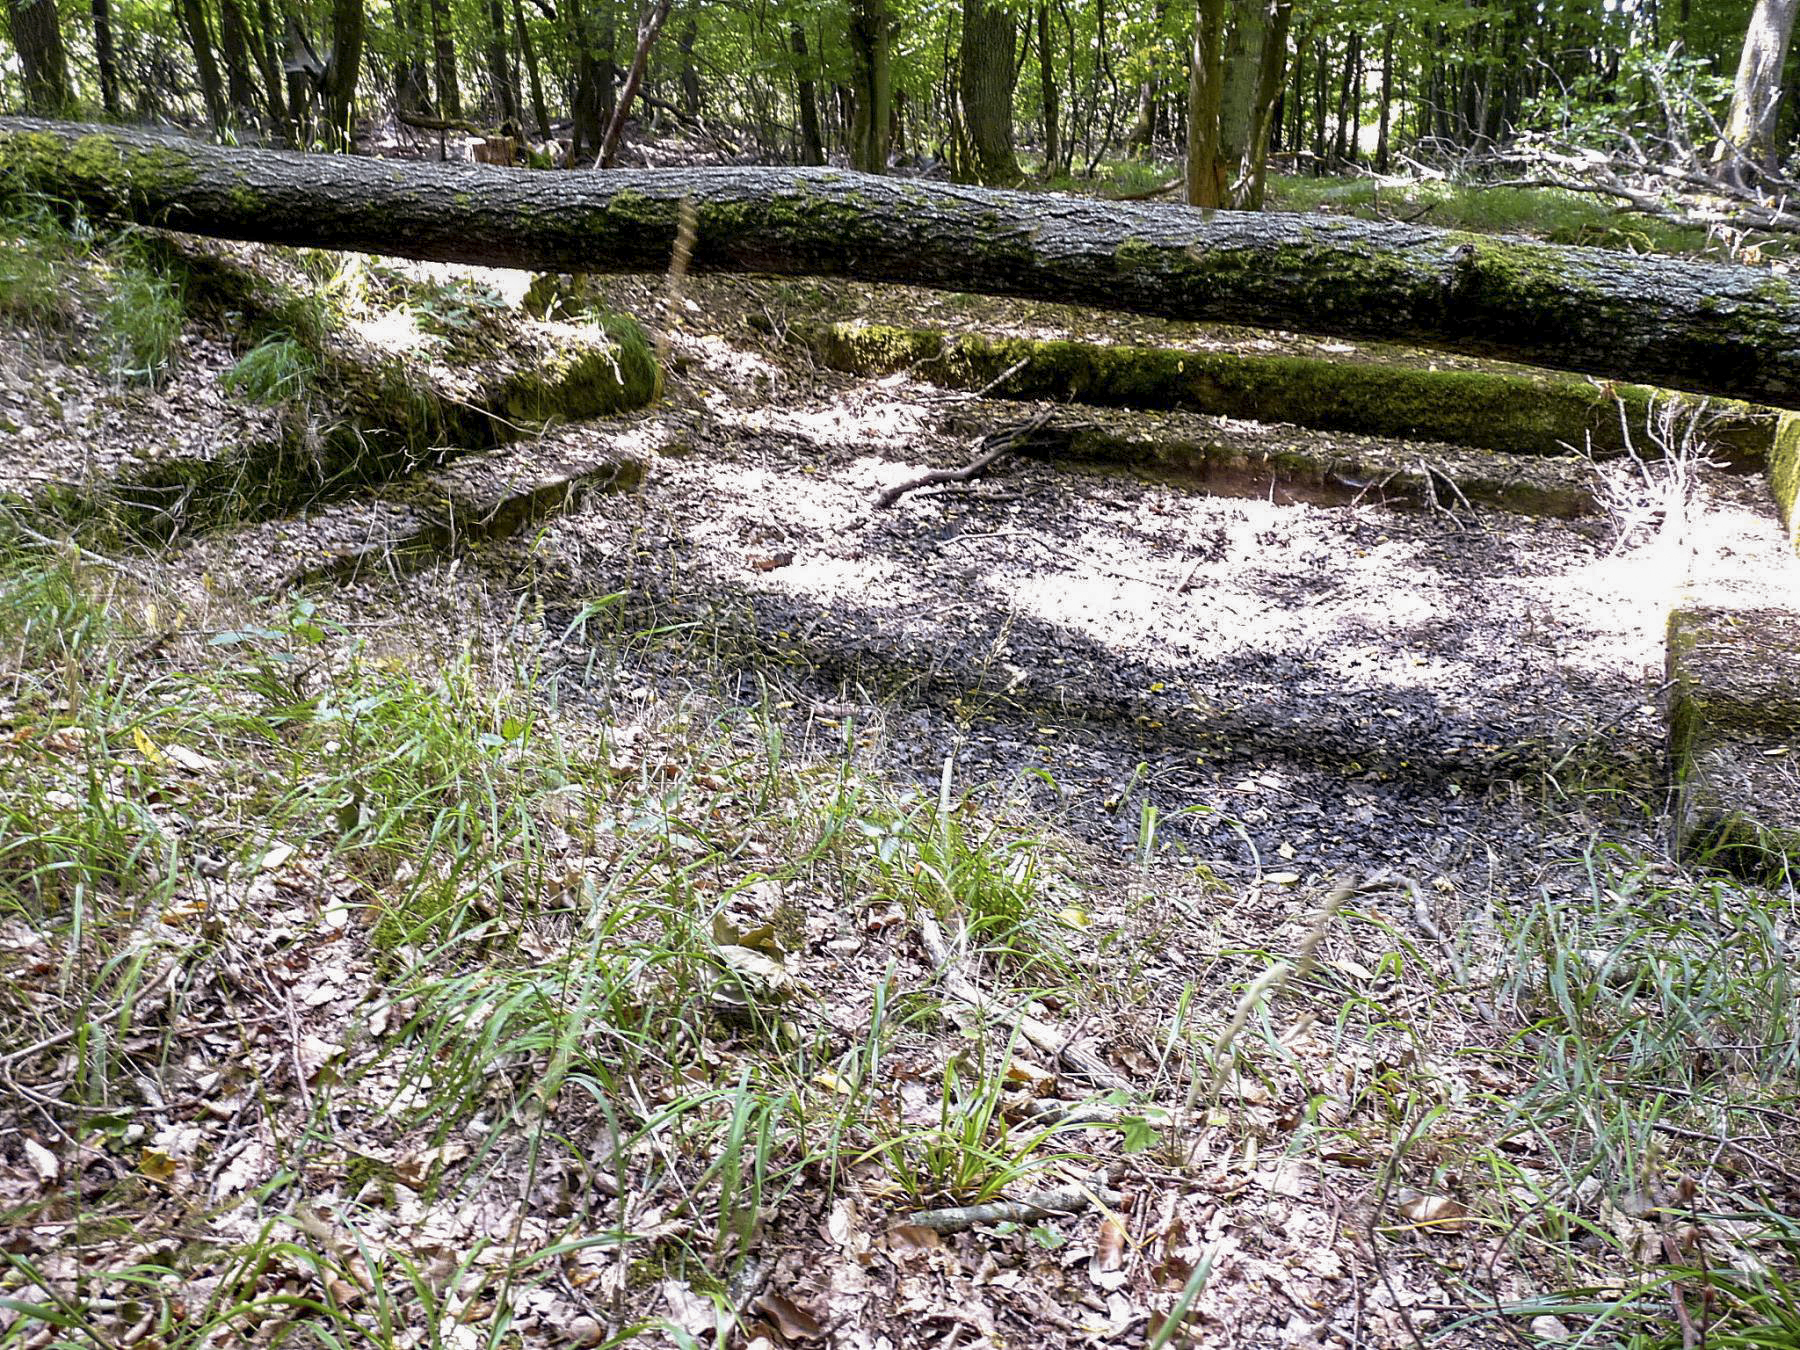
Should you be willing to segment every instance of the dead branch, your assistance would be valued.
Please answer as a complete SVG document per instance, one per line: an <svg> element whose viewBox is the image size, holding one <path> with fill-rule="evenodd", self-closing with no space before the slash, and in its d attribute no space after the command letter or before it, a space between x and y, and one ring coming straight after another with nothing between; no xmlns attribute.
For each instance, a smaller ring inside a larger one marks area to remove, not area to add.
<svg viewBox="0 0 1800 1350"><path fill-rule="evenodd" d="M1096 1053L1078 1045L1049 1024L1033 1017L1016 1015L1016 1010L995 1001L962 972L935 917L922 914L918 923L921 940L938 971L945 990L955 999L991 1021L1016 1025L1023 1038L1072 1073L1103 1089L1133 1091L1133 1085L1108 1067Z"/></svg>
<svg viewBox="0 0 1800 1350"><path fill-rule="evenodd" d="M1077 1186L1029 1193L1016 1199L977 1205L917 1211L903 1220L907 1224L943 1233L954 1233L982 1224L1003 1222L1024 1223L1049 1216L1079 1212L1096 1203L1111 1207L1121 1204L1122 1193L1102 1187Z"/></svg>
<svg viewBox="0 0 1800 1350"><path fill-rule="evenodd" d="M887 489L875 499L874 505L878 510L890 507L908 493L926 487L949 483L966 483L987 471L991 466L1016 449L1048 424L1051 413L1044 411L1013 427L983 436L976 443L978 447L985 447L985 452L961 468L932 470Z"/></svg>

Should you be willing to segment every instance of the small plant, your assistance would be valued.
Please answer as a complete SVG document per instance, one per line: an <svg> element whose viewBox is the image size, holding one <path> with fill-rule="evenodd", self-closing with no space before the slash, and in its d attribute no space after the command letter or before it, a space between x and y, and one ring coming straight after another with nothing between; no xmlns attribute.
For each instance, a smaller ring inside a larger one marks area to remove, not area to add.
<svg viewBox="0 0 1800 1350"><path fill-rule="evenodd" d="M39 323L65 320L70 312L69 263L86 252L87 243L82 233L67 229L44 203L31 203L9 218L0 218L0 316L12 316Z"/></svg>
<svg viewBox="0 0 1800 1350"><path fill-rule="evenodd" d="M874 845L876 861L909 901L922 904L940 919L962 925L976 944L1008 954L1025 965L1046 960L1060 967L1068 956L1039 905L1042 840L1031 836L1011 836L995 823L977 824L973 799L953 796L951 763L946 761L937 797L887 819L863 819L858 826Z"/></svg>
<svg viewBox="0 0 1800 1350"><path fill-rule="evenodd" d="M265 405L273 405L301 398L310 391L316 372L316 366L309 352L295 339L284 333L270 336L242 356L221 379L229 391L252 402Z"/></svg>
<svg viewBox="0 0 1800 1350"><path fill-rule="evenodd" d="M169 371L185 318L182 295L177 281L139 261L129 260L119 271L101 317L106 338L104 355L114 376L123 381L159 384Z"/></svg>

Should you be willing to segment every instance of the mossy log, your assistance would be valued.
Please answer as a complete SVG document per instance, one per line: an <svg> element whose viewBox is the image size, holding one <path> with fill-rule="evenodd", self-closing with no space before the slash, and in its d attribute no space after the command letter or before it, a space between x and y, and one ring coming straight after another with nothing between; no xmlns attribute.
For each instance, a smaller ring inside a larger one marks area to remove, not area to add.
<svg viewBox="0 0 1800 1350"><path fill-rule="evenodd" d="M883 325L795 322L785 332L834 369L873 376L905 370L933 383L1018 399L1046 398L1143 409L1198 412L1399 439L1432 441L1516 454L1553 455L1586 450L1602 455L1621 454L1629 444L1648 459L1658 453L1648 431L1656 408L1675 398L1697 414L1702 400L1638 385L1602 384L1576 377L1503 371L1437 370L1394 364L1015 338L1000 339ZM1761 463L1771 447L1782 413L1733 401L1713 405L1708 438L1737 461Z"/></svg>
<svg viewBox="0 0 1800 1350"><path fill-rule="evenodd" d="M1800 614L1772 609L1731 610L1694 605L1674 611L1669 620L1666 663L1668 742L1671 775L1676 791L1674 819L1677 844L1682 852L1757 877L1782 871L1800 859Z"/></svg>
<svg viewBox="0 0 1800 1350"><path fill-rule="evenodd" d="M1480 236L1408 224L1301 215L1193 211L1184 207L1124 204L868 176L831 169L701 169L559 174L226 148L153 133L21 119L0 119L0 192L34 191L114 219L226 237L553 271L660 271L668 266L684 203L691 203L698 231L690 265L699 270L834 276L1054 300L1170 317L1396 341L1779 405L1800 404L1800 295L1765 270Z"/></svg>

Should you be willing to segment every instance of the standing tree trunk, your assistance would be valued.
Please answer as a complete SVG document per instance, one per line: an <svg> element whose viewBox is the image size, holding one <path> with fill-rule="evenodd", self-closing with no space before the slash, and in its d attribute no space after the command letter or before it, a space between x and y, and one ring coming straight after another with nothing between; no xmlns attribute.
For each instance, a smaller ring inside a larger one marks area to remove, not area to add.
<svg viewBox="0 0 1800 1350"><path fill-rule="evenodd" d="M458 120L462 119L462 110L454 33L447 0L428 0L432 30L434 62L438 102L441 113L447 119ZM578 0L566 0L572 6L578 6Z"/></svg>
<svg viewBox="0 0 1800 1350"><path fill-rule="evenodd" d="M253 119L257 111L256 87L252 72L249 49L249 37L239 0L219 0L221 49L224 57L230 105L241 122Z"/></svg>
<svg viewBox="0 0 1800 1350"><path fill-rule="evenodd" d="M402 112L428 116L434 108L426 62L427 36L425 29L426 20L421 0L396 0L393 13L399 30L400 52L395 61L395 86L396 106Z"/></svg>
<svg viewBox="0 0 1800 1350"><path fill-rule="evenodd" d="M1355 162L1358 114L1360 99L1361 34L1353 29L1347 37L1344 58L1344 65L1340 87L1333 152L1334 164L1341 165Z"/></svg>
<svg viewBox="0 0 1800 1350"><path fill-rule="evenodd" d="M1048 179L1056 173L1061 160L1059 116L1059 91L1054 72L1054 43L1048 3L1040 1L1035 10L1036 32L1039 61L1040 97L1044 140L1043 176Z"/></svg>
<svg viewBox="0 0 1800 1350"><path fill-rule="evenodd" d="M521 0L513 0L514 21L518 42L528 79L533 111L540 139L548 141L552 135L536 50L527 25Z"/></svg>
<svg viewBox="0 0 1800 1350"><path fill-rule="evenodd" d="M790 31L791 46L796 62L797 103L800 127L799 157L802 164L816 166L825 163L823 143L812 65L803 27L795 22Z"/></svg>
<svg viewBox="0 0 1800 1350"><path fill-rule="evenodd" d="M362 0L333 0L331 15L332 44L320 90L321 102L331 140L335 147L347 151L352 143L355 89L359 78L365 19Z"/></svg>
<svg viewBox="0 0 1800 1350"><path fill-rule="evenodd" d="M1380 103L1375 169L1377 173L1384 174L1388 172L1390 152L1390 124L1393 84L1393 48L1395 33L1395 24L1391 21L1383 30Z"/></svg>
<svg viewBox="0 0 1800 1350"><path fill-rule="evenodd" d="M22 69L27 109L49 116L60 116L72 103L67 61L61 34L56 0L7 0L9 29Z"/></svg>
<svg viewBox="0 0 1800 1350"><path fill-rule="evenodd" d="M654 0L642 14L638 23L636 49L601 147L599 167L605 169L613 166L622 137L624 126L644 75L650 53L670 12L673 0Z"/></svg>
<svg viewBox="0 0 1800 1350"><path fill-rule="evenodd" d="M853 98L850 129L850 154L853 167L868 173L885 174L890 150L892 99L892 49L893 23L887 0L850 0L848 29L851 60Z"/></svg>
<svg viewBox="0 0 1800 1350"><path fill-rule="evenodd" d="M1733 88L1733 95L1717 160L1725 177L1741 185L1758 170L1772 167L1775 156L1775 134L1782 90L1781 77L1800 0L1756 0L1743 45Z"/></svg>
<svg viewBox="0 0 1800 1350"><path fill-rule="evenodd" d="M228 112L214 53L210 31L202 0L180 0L178 13L193 53L208 118L216 130L223 130L228 122Z"/></svg>
<svg viewBox="0 0 1800 1350"><path fill-rule="evenodd" d="M1011 186L1021 179L1013 141L1013 100L1016 78L1014 47L1017 30L1013 15L992 0L963 0L961 44L959 58L959 99L973 157L974 180L988 186Z"/></svg>
<svg viewBox="0 0 1800 1350"><path fill-rule="evenodd" d="M1226 0L1197 0L1190 56L1186 180L1186 197L1189 205L1213 208L1223 205L1225 166L1220 155L1220 119L1222 95L1222 43Z"/></svg>
<svg viewBox="0 0 1800 1350"><path fill-rule="evenodd" d="M1231 0L1221 60L1216 172L1222 184L1219 204L1241 209L1254 169L1256 137L1262 110L1258 101L1262 88L1263 54L1273 17L1271 0Z"/></svg>
<svg viewBox="0 0 1800 1350"><path fill-rule="evenodd" d="M117 119L121 116L116 53L112 29L109 0L91 0L90 10L93 24L97 66L101 89L103 110L109 118Z"/></svg>
<svg viewBox="0 0 1800 1350"><path fill-rule="evenodd" d="M284 81L278 34L269 0L257 0L257 31L252 34L255 53L263 80L266 105L268 109L272 133L278 141L292 144L296 140L294 129L290 124L283 86Z"/></svg>
<svg viewBox="0 0 1800 1350"><path fill-rule="evenodd" d="M1285 81L1288 36L1292 18L1293 0L1271 0L1258 74L1255 124L1245 163L1241 164L1230 205L1238 209L1261 210L1264 202L1267 165L1271 141L1278 128L1280 101Z"/></svg>
<svg viewBox="0 0 1800 1350"><path fill-rule="evenodd" d="M508 26L502 0L487 0L486 13L488 28L485 46L486 62L498 117L503 127L510 126L516 129L519 122L520 102L509 59Z"/></svg>
<svg viewBox="0 0 1800 1350"><path fill-rule="evenodd" d="M697 22L691 8L678 34L678 45L682 58L679 79L682 109L691 118L699 117L702 104L700 76L694 59L694 51L697 40Z"/></svg>

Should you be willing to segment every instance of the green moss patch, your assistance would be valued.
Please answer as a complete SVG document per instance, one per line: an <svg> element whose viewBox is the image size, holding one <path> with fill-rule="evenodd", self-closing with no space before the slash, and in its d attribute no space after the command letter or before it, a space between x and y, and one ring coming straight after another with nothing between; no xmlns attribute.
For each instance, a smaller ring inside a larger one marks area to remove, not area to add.
<svg viewBox="0 0 1800 1350"><path fill-rule="evenodd" d="M1666 665L1670 769L1677 794L1676 817L1677 843L1685 853L1719 856L1736 868L1752 859L1759 874L1775 856L1800 856L1800 722L1800 613L1768 609L1732 610L1697 605L1676 610L1669 620Z"/></svg>
<svg viewBox="0 0 1800 1350"><path fill-rule="evenodd" d="M1595 512L1591 465L1576 457L1514 457L1444 445L1399 447L1373 438L1284 427L1279 430L1185 413L1147 413L1086 408L1056 412L1034 437L1032 452L1085 468L1118 469L1214 495L1331 506L1361 503L1401 507L1459 509L1466 504L1554 518L1574 518ZM977 435L1015 414L1023 422L1032 410L989 402L966 428Z"/></svg>
<svg viewBox="0 0 1800 1350"><path fill-rule="evenodd" d="M1602 385L1575 377L1333 361L1301 356L1264 356L1017 338L999 339L883 325L796 323L786 331L833 368L861 374L885 374L903 370L934 383L1024 399L1043 398L1148 409L1173 409L1401 439L1435 441L1513 454L1556 455L1573 448L1613 456L1624 452L1626 427L1639 454L1655 454L1646 430L1656 408L1672 399L1697 409L1700 400L1640 386ZM1772 410L1715 401L1713 439L1732 459L1755 462L1769 453L1779 416Z"/></svg>
<svg viewBox="0 0 1800 1350"><path fill-rule="evenodd" d="M1789 544L1800 551L1800 413L1784 412L1779 418L1766 461L1768 478L1772 495Z"/></svg>

